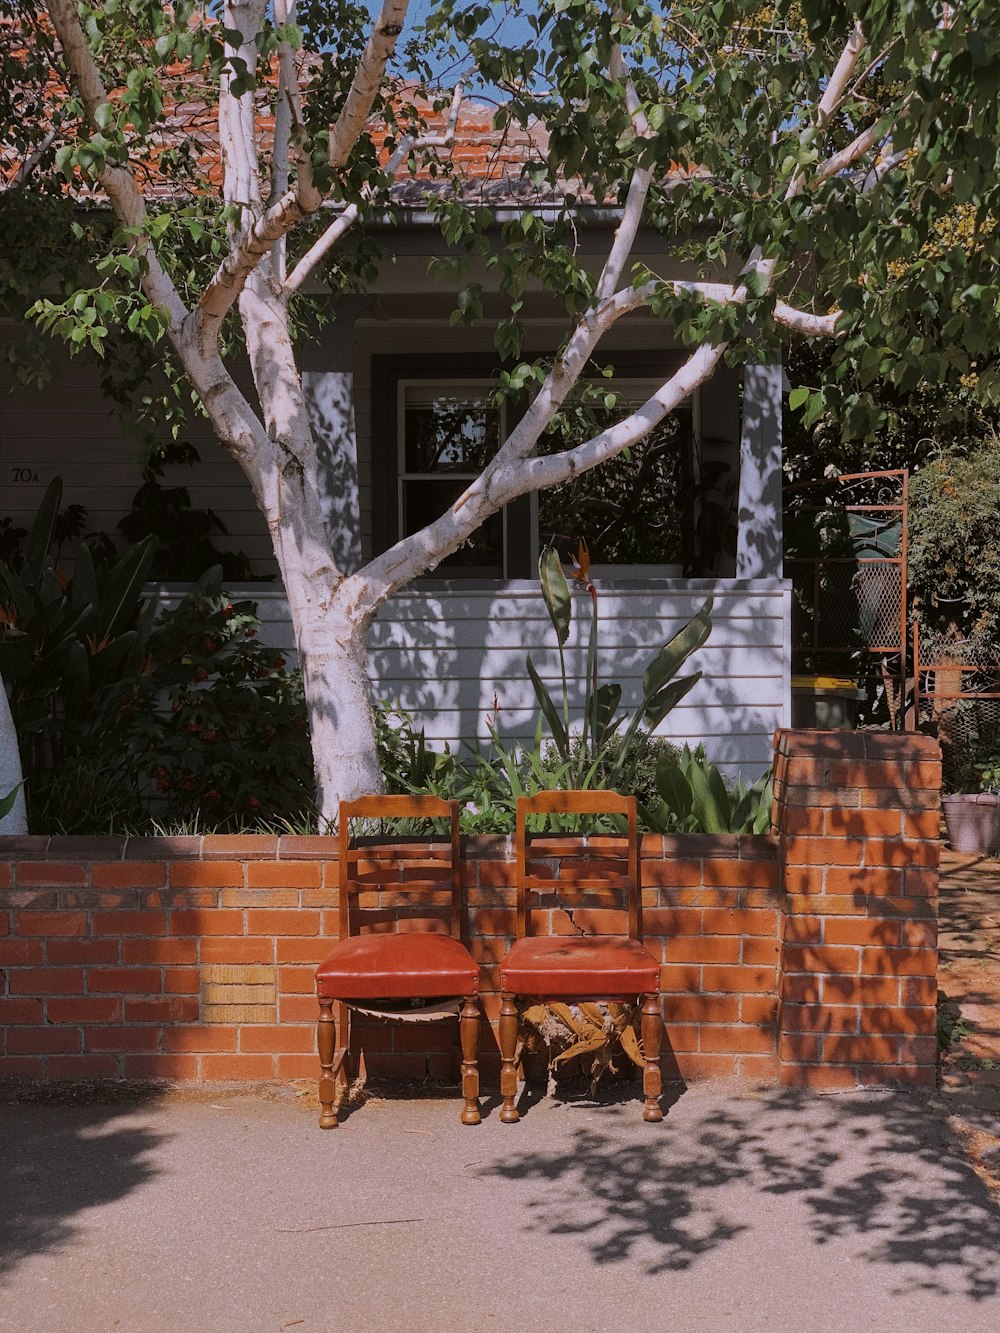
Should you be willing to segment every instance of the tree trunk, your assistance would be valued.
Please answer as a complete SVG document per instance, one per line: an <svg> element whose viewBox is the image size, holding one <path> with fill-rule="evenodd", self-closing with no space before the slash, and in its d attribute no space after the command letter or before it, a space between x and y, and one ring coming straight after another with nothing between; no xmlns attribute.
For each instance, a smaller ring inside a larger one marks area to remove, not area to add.
<svg viewBox="0 0 1000 1333"><path fill-rule="evenodd" d="M383 791L383 779L378 759L375 727L367 668L367 628L354 627L346 619L305 613L300 617L297 628L308 710L321 830L326 830L336 819L340 800Z"/></svg>
<svg viewBox="0 0 1000 1333"><path fill-rule="evenodd" d="M383 791L383 780L379 764L367 660L367 637L372 618L344 599L344 578L331 562L328 536L319 506L303 503L300 490L313 491L312 478L294 468L279 480L280 514L271 525L280 572L290 610L304 683L321 831L326 831L337 818L340 800Z"/></svg>
<svg viewBox="0 0 1000 1333"><path fill-rule="evenodd" d="M304 663L305 692L308 706L318 805L322 827L329 827L336 819L340 800L382 792L384 784L379 763L370 689L366 669L364 642L347 640L334 640L329 650L306 653Z"/></svg>
<svg viewBox="0 0 1000 1333"><path fill-rule="evenodd" d="M0 800L7 796L12 789L22 782L22 771L16 733L5 689L0 679ZM24 790L21 786L9 813L0 819L0 835L19 835L28 833Z"/></svg>

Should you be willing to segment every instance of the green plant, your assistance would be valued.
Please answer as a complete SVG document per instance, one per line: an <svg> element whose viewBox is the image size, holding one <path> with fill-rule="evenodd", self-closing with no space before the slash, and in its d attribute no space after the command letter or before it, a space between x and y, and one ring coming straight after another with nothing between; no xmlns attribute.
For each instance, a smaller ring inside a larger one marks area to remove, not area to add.
<svg viewBox="0 0 1000 1333"><path fill-rule="evenodd" d="M909 496L908 581L921 634L921 658L929 662L937 656L993 666L1000 643L1000 435L991 432L976 442L966 457L951 451L927 463L911 479Z"/></svg>
<svg viewBox="0 0 1000 1333"><path fill-rule="evenodd" d="M155 539L155 552L151 572L154 579L193 580L218 562L226 580L245 579L251 576L251 563L242 551L221 550L215 545L214 537L228 535L224 523L212 510L193 507L188 487L164 485L163 479L167 466L193 466L200 461L198 451L188 443L171 442L153 448L143 468L143 482L133 497L130 511L116 526L129 543L135 544L150 536Z"/></svg>
<svg viewBox="0 0 1000 1333"><path fill-rule="evenodd" d="M701 744L693 752L686 744L679 757L664 757L657 765L656 778L659 801L643 809L644 818L650 828L663 833L689 832L762 834L769 829L773 791L770 773L765 773L748 788L739 777L732 789L728 787L718 767L707 759Z"/></svg>
<svg viewBox="0 0 1000 1333"><path fill-rule="evenodd" d="M57 478L47 489L24 544L18 571L0 562L0 672L7 687L25 774L29 814L55 773L81 754L87 737L102 725L104 702L114 686L139 674L148 649L156 603L143 603L142 587L148 575L153 552L151 540L125 553L110 569L96 568L86 545L80 548L72 578L67 579L56 566L53 545L58 542L57 525L62 487Z"/></svg>
<svg viewBox="0 0 1000 1333"><path fill-rule="evenodd" d="M314 807L312 770L301 676L288 670L280 652L260 642L254 603L231 603L222 588L222 569L217 566L206 572L177 608L160 616L151 635L145 672L118 689L108 702L109 728L124 761L140 778L150 798L149 809L160 820L175 824L198 817L218 828L250 828L265 820L296 820Z"/></svg>
<svg viewBox="0 0 1000 1333"><path fill-rule="evenodd" d="M18 793L23 785L23 781L16 784L16 785L0 798L0 821L4 818L13 810L17 797Z"/></svg>
<svg viewBox="0 0 1000 1333"><path fill-rule="evenodd" d="M979 789L984 792L1000 792L1000 751L992 751L981 765L977 765L978 769Z"/></svg>
<svg viewBox="0 0 1000 1333"><path fill-rule="evenodd" d="M958 1045L972 1030L967 1020L962 1017L953 1001L939 1002L936 1027L938 1049L948 1050Z"/></svg>
<svg viewBox="0 0 1000 1333"><path fill-rule="evenodd" d="M599 610L597 589L589 577L589 552L581 542L573 572L574 580L584 587L590 598L591 612L581 725L577 738L571 730L571 708L565 654L572 618L572 604L569 587L558 553L551 547L544 548L539 559L539 576L544 602L556 633L562 686L560 706L556 705L528 655L526 665L540 709L540 720L547 722L554 745L566 769L567 787L591 787L599 771L606 786L617 786L638 737L649 738L666 715L701 679L701 671L679 679L673 679L683 662L706 641L710 633L712 598L707 599L697 614L655 655L642 676L642 699L633 712L619 711L623 688L618 683L599 683Z"/></svg>

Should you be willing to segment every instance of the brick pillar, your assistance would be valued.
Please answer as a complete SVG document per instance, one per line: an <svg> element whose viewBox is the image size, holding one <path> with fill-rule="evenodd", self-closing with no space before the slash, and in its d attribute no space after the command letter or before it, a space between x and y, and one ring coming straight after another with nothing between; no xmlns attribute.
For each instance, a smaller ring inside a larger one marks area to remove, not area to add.
<svg viewBox="0 0 1000 1333"><path fill-rule="evenodd" d="M776 736L774 824L777 832L784 911L779 974L779 1057L781 1082L794 1086L851 1087L894 1080L933 1085L936 1064L937 918L941 767L939 745L931 737L885 732L827 732L782 730Z"/></svg>

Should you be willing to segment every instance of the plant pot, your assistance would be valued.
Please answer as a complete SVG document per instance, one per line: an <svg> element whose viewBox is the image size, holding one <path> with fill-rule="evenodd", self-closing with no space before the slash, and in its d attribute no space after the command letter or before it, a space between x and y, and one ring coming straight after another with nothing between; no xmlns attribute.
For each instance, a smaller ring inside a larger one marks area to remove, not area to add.
<svg viewBox="0 0 1000 1333"><path fill-rule="evenodd" d="M942 804L950 844L953 850L965 853L992 854L1000 850L1000 793L992 792L954 794L943 797Z"/></svg>

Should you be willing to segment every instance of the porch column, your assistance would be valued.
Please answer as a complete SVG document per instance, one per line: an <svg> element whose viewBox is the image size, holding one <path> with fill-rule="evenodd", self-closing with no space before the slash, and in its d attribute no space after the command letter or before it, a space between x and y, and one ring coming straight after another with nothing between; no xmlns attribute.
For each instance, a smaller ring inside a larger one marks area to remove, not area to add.
<svg viewBox="0 0 1000 1333"><path fill-rule="evenodd" d="M357 447L354 406L353 350L356 318L369 302L369 298L345 297L335 302L336 314L331 328L311 352L303 357L303 384L319 460L323 503L333 553L341 569L352 572L359 568L362 558L361 545Z"/></svg>
<svg viewBox="0 0 1000 1333"><path fill-rule="evenodd" d="M744 371L743 409L740 452L740 470L736 578L782 578L782 371L780 365L747 364Z"/></svg>

